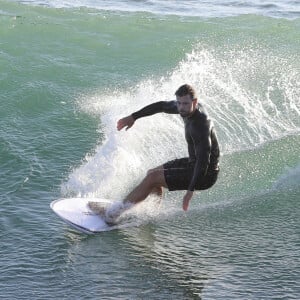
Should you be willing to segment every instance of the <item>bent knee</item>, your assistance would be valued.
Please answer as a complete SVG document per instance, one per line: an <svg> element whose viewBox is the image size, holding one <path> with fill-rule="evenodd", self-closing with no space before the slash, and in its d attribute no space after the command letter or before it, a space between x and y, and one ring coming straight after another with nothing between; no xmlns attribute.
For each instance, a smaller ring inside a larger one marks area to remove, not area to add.
<svg viewBox="0 0 300 300"><path fill-rule="evenodd" d="M163 186L165 185L164 170L162 169L153 169L148 171L146 176L145 179L151 186Z"/></svg>
<svg viewBox="0 0 300 300"><path fill-rule="evenodd" d="M147 172L146 176L147 174L147 176L154 172L155 169L149 169Z"/></svg>
<svg viewBox="0 0 300 300"><path fill-rule="evenodd" d="M153 173L157 171L162 171L163 170L163 166L158 166L158 167L151 169L150 168L147 172L147 175L151 173Z"/></svg>

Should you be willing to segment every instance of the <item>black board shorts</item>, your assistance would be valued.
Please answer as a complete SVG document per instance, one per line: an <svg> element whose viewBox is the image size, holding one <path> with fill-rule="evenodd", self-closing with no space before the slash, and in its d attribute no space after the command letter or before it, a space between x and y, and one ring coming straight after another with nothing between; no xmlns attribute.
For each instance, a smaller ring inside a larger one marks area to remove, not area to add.
<svg viewBox="0 0 300 300"><path fill-rule="evenodd" d="M189 162L189 158L182 158L180 159L176 159L163 164L165 178L169 191L182 190L188 190L189 185L192 179L194 171L194 162ZM213 170L207 172L206 176L201 176L197 181L195 188L195 190L204 190L210 188L216 181L218 176L219 170Z"/></svg>

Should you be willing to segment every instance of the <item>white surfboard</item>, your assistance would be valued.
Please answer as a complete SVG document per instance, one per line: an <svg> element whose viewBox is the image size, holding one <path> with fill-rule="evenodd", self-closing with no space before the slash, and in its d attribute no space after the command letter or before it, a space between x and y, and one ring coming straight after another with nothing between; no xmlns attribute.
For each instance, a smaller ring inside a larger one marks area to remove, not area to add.
<svg viewBox="0 0 300 300"><path fill-rule="evenodd" d="M63 220L70 225L81 232L89 234L117 229L122 227L122 225L117 225L109 226L104 220L101 216L95 213L89 208L88 203L91 202L98 202L101 204L105 205L109 204L113 202L112 200L97 198L63 198L53 201L50 205L51 209Z"/></svg>

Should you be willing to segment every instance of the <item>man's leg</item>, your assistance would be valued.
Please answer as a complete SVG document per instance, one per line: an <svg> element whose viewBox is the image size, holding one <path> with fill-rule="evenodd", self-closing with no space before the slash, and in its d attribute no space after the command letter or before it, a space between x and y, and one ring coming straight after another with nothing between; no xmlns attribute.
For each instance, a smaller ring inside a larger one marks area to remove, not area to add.
<svg viewBox="0 0 300 300"><path fill-rule="evenodd" d="M157 195L161 200L163 196L163 187L161 186L157 186L152 189L151 194L154 194ZM164 170L164 169L163 165L161 165L157 167L152 169L148 170L147 174L151 173L158 170Z"/></svg>
<svg viewBox="0 0 300 300"><path fill-rule="evenodd" d="M163 187L167 187L164 174L164 169L159 167L150 170L140 184L122 201L118 201L106 208L100 208L94 207L93 203L89 203L89 206L93 211L102 215L104 214L106 222L110 224L114 224L122 213L129 209L134 205L146 199L149 194L154 191L161 190Z"/></svg>
<svg viewBox="0 0 300 300"><path fill-rule="evenodd" d="M124 203L130 203L135 204L140 202L146 199L148 195L152 192L156 192L162 189L162 187L167 187L164 174L164 170L161 166L156 168L149 171L146 176L142 181L132 192L128 194L124 201Z"/></svg>

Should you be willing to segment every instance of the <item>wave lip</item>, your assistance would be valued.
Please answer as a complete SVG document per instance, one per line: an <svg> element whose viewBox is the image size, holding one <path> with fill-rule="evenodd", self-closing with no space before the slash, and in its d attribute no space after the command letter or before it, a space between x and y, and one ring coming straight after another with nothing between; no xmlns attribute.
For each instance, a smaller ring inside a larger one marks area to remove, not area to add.
<svg viewBox="0 0 300 300"><path fill-rule="evenodd" d="M42 1L38 0L22 0L18 2L33 5L37 5L61 8L79 8L83 7L101 10L133 12L147 12L157 14L175 15L184 16L217 17L235 16L245 14L254 14L275 17L290 18L292 19L300 16L300 4L296 1L273 1L265 4L260 1L232 1L228 2L224 1L216 1L212 0L203 2L193 0L177 1L175 6L172 1L164 1L154 0L150 1L144 0L138 1L130 0L124 1L120 0L114 1L105 1L79 0L75 1L67 0L62 1L56 0L46 0Z"/></svg>

